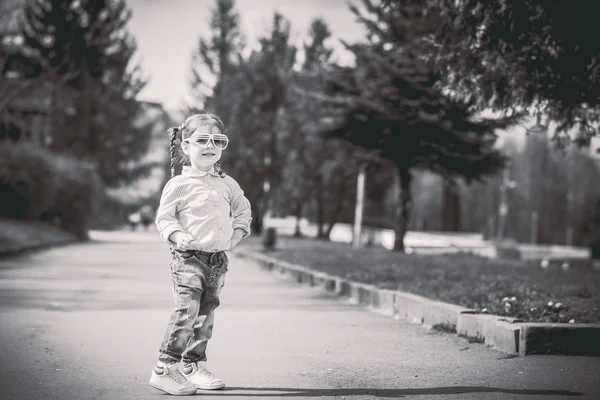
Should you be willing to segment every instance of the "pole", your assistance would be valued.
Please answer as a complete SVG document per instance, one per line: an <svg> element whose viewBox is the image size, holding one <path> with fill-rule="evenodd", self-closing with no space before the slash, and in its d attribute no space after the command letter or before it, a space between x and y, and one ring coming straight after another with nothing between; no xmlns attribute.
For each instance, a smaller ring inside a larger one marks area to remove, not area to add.
<svg viewBox="0 0 600 400"><path fill-rule="evenodd" d="M360 247L360 241L362 218L363 211L364 193L365 180L366 170L366 163L362 161L359 165L357 181L357 193L355 209L355 214L353 234L353 247L356 249Z"/></svg>
<svg viewBox="0 0 600 400"><path fill-rule="evenodd" d="M263 185L263 197L262 224L264 229L265 222L270 218L270 190L271 184L270 186L271 168L271 156L265 156L263 161L264 161L265 168L267 172L267 176L264 178Z"/></svg>
<svg viewBox="0 0 600 400"><path fill-rule="evenodd" d="M503 179L502 183L500 187L500 201L498 213L499 213L499 218L497 239L502 240L504 236L505 228L506 216L508 212L507 196L507 192L509 179L509 171L506 167L503 174Z"/></svg>

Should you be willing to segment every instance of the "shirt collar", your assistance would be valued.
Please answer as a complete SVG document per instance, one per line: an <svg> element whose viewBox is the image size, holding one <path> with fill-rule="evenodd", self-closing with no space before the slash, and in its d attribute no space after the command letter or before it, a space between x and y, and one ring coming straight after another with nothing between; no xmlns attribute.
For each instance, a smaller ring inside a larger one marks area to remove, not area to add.
<svg viewBox="0 0 600 400"><path fill-rule="evenodd" d="M191 177L197 177L209 175L209 174L213 176L218 176L218 174L215 170L213 166L209 171L202 171L194 168L190 166L183 166L182 173L182 175L185 175Z"/></svg>

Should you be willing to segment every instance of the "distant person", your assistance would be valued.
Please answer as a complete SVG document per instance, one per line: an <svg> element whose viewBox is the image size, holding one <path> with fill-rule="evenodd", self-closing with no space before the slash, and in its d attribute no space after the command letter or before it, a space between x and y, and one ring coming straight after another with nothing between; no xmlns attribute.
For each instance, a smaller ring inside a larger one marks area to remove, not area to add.
<svg viewBox="0 0 600 400"><path fill-rule="evenodd" d="M155 221L161 238L169 244L172 256L171 271L176 306L167 327L158 358L150 379L150 385L171 395L186 395L195 393L197 389L219 389L225 386L223 381L213 376L207 367L206 344L211 337L214 320L214 311L220 304L219 297L228 267L228 259L225 251L233 249L239 241L250 233L251 205L237 182L220 170L219 160L229 141L222 122L216 115L205 113L189 116L181 127L169 129L171 149L171 178L164 187ZM185 161L181 175L175 176L176 159L179 145ZM174 364L183 360L183 372L176 368Z"/></svg>
<svg viewBox="0 0 600 400"><path fill-rule="evenodd" d="M135 231L141 220L141 217L139 213L137 212L130 214L128 218L128 222L132 231Z"/></svg>
<svg viewBox="0 0 600 400"><path fill-rule="evenodd" d="M144 205L140 210L139 212L140 216L140 221L145 231L148 231L149 226L153 221L154 217L154 213L152 207L148 205Z"/></svg>

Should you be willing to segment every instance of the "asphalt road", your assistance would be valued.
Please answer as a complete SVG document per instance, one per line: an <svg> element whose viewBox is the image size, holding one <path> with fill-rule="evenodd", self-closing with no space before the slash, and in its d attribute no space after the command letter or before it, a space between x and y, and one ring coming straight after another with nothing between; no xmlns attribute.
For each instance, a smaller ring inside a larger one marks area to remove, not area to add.
<svg viewBox="0 0 600 400"><path fill-rule="evenodd" d="M359 399L386 398L427 399L600 399L600 358L545 356L514 358L479 344L472 344L453 335L431 332L422 327L369 312L323 293L282 279L249 261L230 254L230 267L208 352L210 370L226 382L227 389L219 391L199 391L196 397L237 399L332 398ZM165 398L162 393L147 384L172 306L168 250L153 232L93 232L94 241L0 260L0 399L29 400L109 399L114 400Z"/></svg>

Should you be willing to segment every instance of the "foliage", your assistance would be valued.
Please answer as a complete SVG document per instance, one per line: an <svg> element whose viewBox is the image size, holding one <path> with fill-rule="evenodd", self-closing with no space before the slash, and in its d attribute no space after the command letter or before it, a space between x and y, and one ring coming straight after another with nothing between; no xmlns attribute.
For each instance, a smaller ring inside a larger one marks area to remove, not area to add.
<svg viewBox="0 0 600 400"><path fill-rule="evenodd" d="M539 209L538 240L551 243L565 243L568 188L572 188L571 222L574 228L574 243L583 244L583 234L578 225L588 217L588 204L597 194L593 189L596 169L593 161L578 154L572 165L547 145L547 137L528 137L525 154L497 146L495 131L522 120L525 104L500 110L500 119L484 118L478 111L489 108L498 97L488 99L478 91L485 89L476 74L469 90L463 90L444 56L443 48L435 47L439 32L447 28L445 0L362 1L363 11L353 8L357 17L367 29L366 42L346 45L355 55L355 66L344 67L333 64L329 44L332 38L325 20L315 19L310 25L303 45L296 48L291 42L289 21L275 13L258 49L246 49L234 2L219 0L214 3L209 32L201 37L194 53L192 86L197 89L193 108L205 108L215 112L224 120L231 142L223 157L223 169L240 182L253 206L254 232L259 233L264 212L308 218L318 224L323 238L337 221L352 221L358 159L364 155L353 143L372 149L366 183L367 199L364 220L366 224L397 228L401 233L409 229L446 229L485 233L490 238L498 222L492 219L498 212L498 193L501 177L493 175L505 166L504 151L511 157L510 174L518 186L508 192L507 234L522 241L530 238L532 209ZM323 133L333 129L347 141L325 140ZM491 68L496 57L486 61L480 69ZM581 177L565 184L568 174ZM442 223L445 214L452 214L453 218ZM270 191L264 191L264 182L270 182ZM518 96L520 89L512 86L513 95Z"/></svg>
<svg viewBox="0 0 600 400"><path fill-rule="evenodd" d="M319 90L324 72L330 68L332 63L331 58L333 51L325 44L330 38L331 34L327 25L322 19L317 18L311 22L307 39L303 46L303 64L290 78L284 110L284 127L289 133L285 144L287 156L284 161L281 184L277 189L278 211L295 215L299 221L305 214L318 223L318 237L328 238L336 222L350 219L353 211L356 176L356 163L352 160L353 149L346 144L335 141L326 141L320 131L320 121L332 110L313 98L312 94ZM297 234L301 235L299 225Z"/></svg>
<svg viewBox="0 0 600 400"><path fill-rule="evenodd" d="M380 157L387 159L404 168L425 168L446 176L463 176L470 181L478 178L484 173L498 171L503 165L503 158L493 146L496 139L494 130L509 125L514 120L475 119L469 111L469 105L451 101L433 87L437 77L426 72L419 71L419 66L413 67L401 54L381 54L373 47L356 45L351 47L357 59L357 66L353 68L340 68L331 75L332 93L340 97L346 97L347 115L340 125L328 134L346 139L369 150L375 150Z"/></svg>
<svg viewBox="0 0 600 400"><path fill-rule="evenodd" d="M96 164L102 180L111 187L134 179L128 168L129 162L139 159L147 150L147 140L141 139L147 131L146 126L140 126L137 119L141 111L139 102L135 98L145 83L137 66L132 65L132 58L136 50L135 42L127 30L127 25L131 14L123 0L111 1L36 0L26 3L22 28L25 42L21 52L28 57L35 73L30 78L41 78L51 86L49 97L50 111L51 148L58 151L66 151ZM54 84L55 80L64 81L62 85Z"/></svg>
<svg viewBox="0 0 600 400"><path fill-rule="evenodd" d="M590 137L597 135L600 115L600 45L590 38L597 37L600 32L595 20L595 9L590 1L575 7L567 2L551 2L539 0L505 0L492 2L479 0L432 0L421 3L434 29L430 29L415 43L443 75L443 84L461 98L473 99L480 109L490 108L503 112L510 109L525 110L534 109L546 118L557 123L557 139L573 138L578 144L589 144ZM396 19L412 1L400 0L388 0L384 12Z"/></svg>
<svg viewBox="0 0 600 400"><path fill-rule="evenodd" d="M276 250L270 252L269 256L355 282L370 284L383 289L399 290L476 310L483 313L519 318L531 322L557 322L600 323L600 271L591 269L589 265L565 270L554 264L546 268L520 261L494 260L467 254L439 255L408 255L373 247L356 250L344 243L323 242L307 239L290 239L280 235ZM240 245L259 252L263 251L259 238L249 238Z"/></svg>
<svg viewBox="0 0 600 400"><path fill-rule="evenodd" d="M29 220L39 220L51 222L68 232L75 234L79 238L86 238L89 219L94 212L95 200L99 193L101 185L98 175L93 167L70 156L54 154L45 149L39 148L29 143L20 143L2 142L0 146L0 195L3 200L3 206L0 212L0 216Z"/></svg>
<svg viewBox="0 0 600 400"><path fill-rule="evenodd" d="M520 242L530 242L560 244L570 243L577 246L587 246L583 227L590 218L594 202L600 195L600 189L596 183L600 178L600 169L597 162L584 151L576 148L570 148L566 151L557 150L549 143L547 133L530 134L524 142L522 148L513 151L510 167L510 179L516 184L508 193L508 213L506 217L507 235ZM487 237L496 237L498 199L501 177L492 177L481 184L461 188L461 196L465 206L461 216L464 223L464 230L486 232Z"/></svg>
<svg viewBox="0 0 600 400"><path fill-rule="evenodd" d="M240 62L241 53L244 47L245 40L240 28L240 18L235 9L235 0L216 0L212 11L209 26L210 30L208 38L199 37L198 46L192 54L191 88L194 93L194 100L216 112L226 123L230 116L221 111L226 111L218 101L223 101L222 91L227 79L233 75ZM191 105L187 111L192 112L199 107Z"/></svg>
<svg viewBox="0 0 600 400"><path fill-rule="evenodd" d="M57 194L57 181L59 177L52 172L53 156L45 150L29 145L20 144L16 145L6 141L0 144L0 190L3 205L0 209L0 216L22 219L39 219L45 211L51 207Z"/></svg>
<svg viewBox="0 0 600 400"><path fill-rule="evenodd" d="M332 104L338 104L341 116L328 131L329 136L344 139L367 150L374 151L377 156L392 161L398 170L401 188L398 206L395 249L402 251L410 211L411 169L418 168L433 171L449 179L463 177L470 181L484 175L497 172L503 165L504 157L494 148L495 138L494 130L516 122L514 118L493 119L475 118L470 109L470 104L450 99L436 84L440 78L419 57L409 45L414 26L425 24L424 18L416 14L405 17L398 15L391 17L365 0L370 16L363 15L357 8L352 9L369 30L369 43L346 45L354 53L356 61L354 67L337 67L329 74L326 90Z"/></svg>
<svg viewBox="0 0 600 400"><path fill-rule="evenodd" d="M50 224L38 221L34 221L11 219L0 217L0 225L2 228L0 231L0 256L13 255L18 252L30 250L38 248L46 248L53 245L62 245L76 241L75 235L66 232Z"/></svg>
<svg viewBox="0 0 600 400"><path fill-rule="evenodd" d="M280 117L287 93L286 83L291 73L295 58L296 48L290 44L290 23L281 15L275 12L269 34L259 39L260 49L252 52L235 70L235 74L224 81L218 96L213 98L209 104L224 105L213 107L226 117L226 121L233 143L224 154L223 163L245 189L253 207L253 229L255 233L261 231L263 214L271 205L273 199L263 191L263 182L268 181L272 189L279 184L282 159L281 145L287 132L282 130Z"/></svg>

